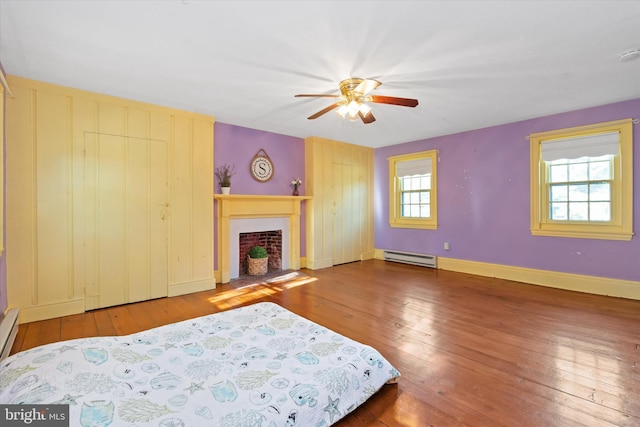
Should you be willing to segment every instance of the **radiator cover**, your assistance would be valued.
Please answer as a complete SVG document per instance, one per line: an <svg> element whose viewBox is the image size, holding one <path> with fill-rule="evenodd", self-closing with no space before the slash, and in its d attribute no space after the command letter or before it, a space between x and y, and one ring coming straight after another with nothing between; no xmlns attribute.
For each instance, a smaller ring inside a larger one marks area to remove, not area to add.
<svg viewBox="0 0 640 427"><path fill-rule="evenodd" d="M400 251L396 251L386 250L383 252L384 260L389 261L409 264L422 266L432 268L437 268L437 257L433 255L422 254Z"/></svg>
<svg viewBox="0 0 640 427"><path fill-rule="evenodd" d="M4 359L10 354L18 329L18 318L19 310L15 309L10 309L2 319L0 323L0 360Z"/></svg>

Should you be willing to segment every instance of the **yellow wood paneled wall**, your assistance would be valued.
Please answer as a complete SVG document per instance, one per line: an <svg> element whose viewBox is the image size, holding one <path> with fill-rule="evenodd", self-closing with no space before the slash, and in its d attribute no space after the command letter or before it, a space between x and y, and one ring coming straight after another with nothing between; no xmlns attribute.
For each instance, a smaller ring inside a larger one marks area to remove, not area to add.
<svg viewBox="0 0 640 427"><path fill-rule="evenodd" d="M6 112L7 200L7 278L9 306L21 308L21 323L82 312L85 308L85 293L90 279L86 272L95 267L84 257L86 241L84 231L91 219L85 211L84 173L85 139L91 134L163 140L167 142L168 202L166 213L168 224L168 261L167 296L215 288L213 273L213 205L211 201L213 190L213 117L53 85L8 75L9 83L15 96L7 99Z"/></svg>
<svg viewBox="0 0 640 427"><path fill-rule="evenodd" d="M4 110L6 93L5 88L1 82L0 85L0 257L4 251L4 147L5 143L4 139L5 131L5 124L4 120L5 116ZM4 72L0 68L0 73Z"/></svg>
<svg viewBox="0 0 640 427"><path fill-rule="evenodd" d="M374 157L374 150L370 148L316 137L305 138L305 166L307 195L314 197L306 202L307 230L306 267L312 269L324 268L337 264L374 257L373 189Z"/></svg>

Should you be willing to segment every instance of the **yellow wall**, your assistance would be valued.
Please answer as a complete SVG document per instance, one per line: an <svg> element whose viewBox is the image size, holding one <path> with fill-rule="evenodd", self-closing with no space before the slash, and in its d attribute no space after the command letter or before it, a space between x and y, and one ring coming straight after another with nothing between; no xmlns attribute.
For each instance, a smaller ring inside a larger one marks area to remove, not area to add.
<svg viewBox="0 0 640 427"><path fill-rule="evenodd" d="M85 214L84 165L85 135L89 133L127 137L153 138L167 142L168 152L168 252L167 295L173 295L213 288L213 205L211 199L213 191L213 117L206 116L53 85L12 76L7 77L15 97L7 99L7 158L12 159L7 164L7 246L12 248L7 253L7 280L9 307L21 308L21 323L85 311L85 293L92 275L86 272L94 268L85 255L83 232L89 221Z"/></svg>
<svg viewBox="0 0 640 427"><path fill-rule="evenodd" d="M317 269L348 262L372 258L374 254L373 176L374 150L370 148L316 137L305 138L305 177L307 195L312 196L311 200L307 201L306 266L311 269Z"/></svg>
<svg viewBox="0 0 640 427"><path fill-rule="evenodd" d="M4 144L5 146L4 136L5 122L4 124L5 114L4 110L5 100L5 90L4 85L0 82L0 257L4 251L4 187L5 189L4 180ZM0 68L0 73L2 73L1 66Z"/></svg>

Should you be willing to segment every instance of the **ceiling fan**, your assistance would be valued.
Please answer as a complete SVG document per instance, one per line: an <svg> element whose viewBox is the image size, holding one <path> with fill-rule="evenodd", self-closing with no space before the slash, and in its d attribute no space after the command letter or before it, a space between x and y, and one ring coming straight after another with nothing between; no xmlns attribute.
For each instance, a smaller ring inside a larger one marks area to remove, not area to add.
<svg viewBox="0 0 640 427"><path fill-rule="evenodd" d="M336 102L308 117L309 121L315 119L336 108L339 115L350 120L357 120L359 116L365 125L371 123L376 120L371 112L371 108L366 104L370 102L410 107L415 107L419 104L417 99L402 98L386 96L369 95L370 92L380 86L382 82L372 79L351 78L341 81L339 86L341 95L315 94L299 94L294 97L320 97L337 98Z"/></svg>

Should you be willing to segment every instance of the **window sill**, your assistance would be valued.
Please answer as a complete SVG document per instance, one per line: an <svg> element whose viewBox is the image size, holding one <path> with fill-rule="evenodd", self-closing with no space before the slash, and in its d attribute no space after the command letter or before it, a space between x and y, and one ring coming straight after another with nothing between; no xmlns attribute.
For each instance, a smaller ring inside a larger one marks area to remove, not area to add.
<svg viewBox="0 0 640 427"><path fill-rule="evenodd" d="M605 232L607 231L599 232L577 231L566 231L548 230L534 229L530 231L532 235L537 236L563 237L568 238L581 238L607 240L628 241L632 239L634 233L616 232Z"/></svg>
<svg viewBox="0 0 640 427"><path fill-rule="evenodd" d="M439 227L437 223L428 223L413 221L409 222L399 221L394 222L390 222L390 226L393 228L403 228L420 229L435 230Z"/></svg>

